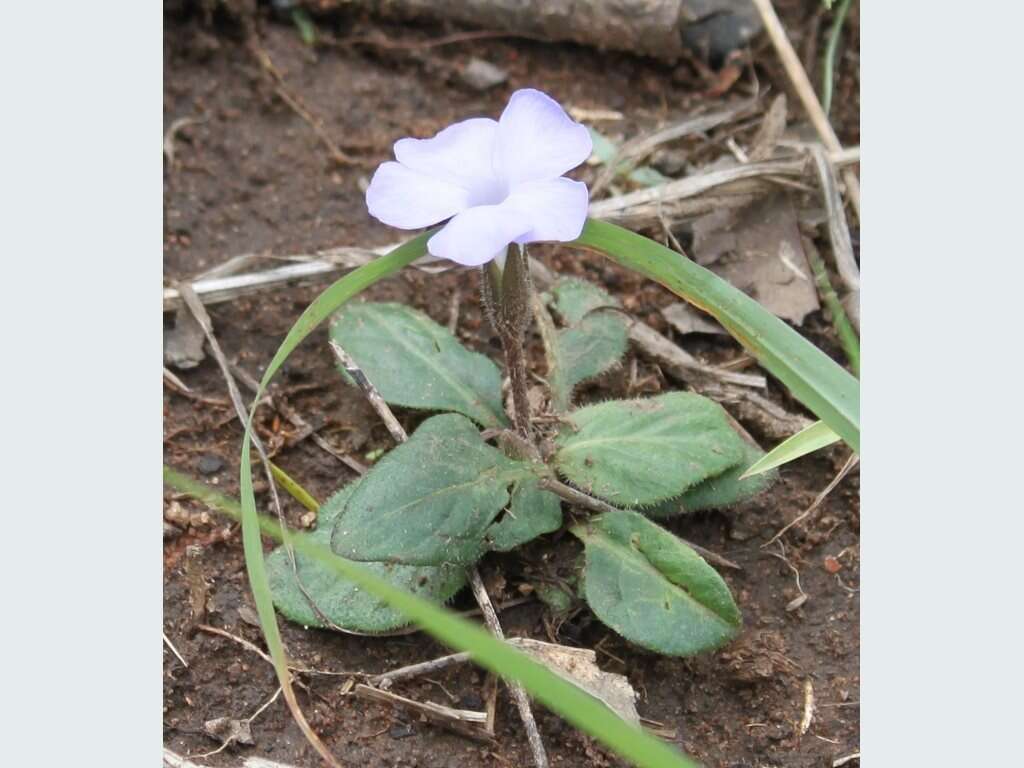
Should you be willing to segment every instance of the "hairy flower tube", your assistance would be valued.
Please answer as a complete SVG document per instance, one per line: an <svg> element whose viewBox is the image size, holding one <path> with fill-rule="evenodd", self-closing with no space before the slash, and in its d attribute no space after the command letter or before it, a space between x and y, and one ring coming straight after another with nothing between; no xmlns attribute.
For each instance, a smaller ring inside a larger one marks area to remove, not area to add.
<svg viewBox="0 0 1024 768"><path fill-rule="evenodd" d="M589 158L593 142L585 126L573 121L556 101L536 89L522 89L513 93L499 120L475 117L450 125L429 139L402 138L394 144L395 161L384 162L375 173L365 196L370 214L385 224L402 229L418 229L449 220L427 243L430 255L468 266L478 266L496 259L502 266L508 245L547 241L569 242L579 237L587 216L588 192L585 184L562 176Z"/></svg>

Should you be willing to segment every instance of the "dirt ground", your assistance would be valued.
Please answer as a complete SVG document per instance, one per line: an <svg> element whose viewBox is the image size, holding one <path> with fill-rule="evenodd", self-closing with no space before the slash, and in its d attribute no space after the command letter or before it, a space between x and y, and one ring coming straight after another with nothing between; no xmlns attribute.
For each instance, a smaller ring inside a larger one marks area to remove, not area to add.
<svg viewBox="0 0 1024 768"><path fill-rule="evenodd" d="M168 280L189 278L240 253L297 254L340 245L384 245L402 238L366 213L362 190L375 165L387 158L396 137L429 134L465 115L498 114L512 89L535 85L569 105L622 111L629 119L617 131L655 127L715 98L692 65L672 67L628 56L513 39L481 40L431 48L420 43L458 30L445 27L411 27L345 17L322 28L338 37L378 35L406 47L334 46L309 50L289 24L260 21L258 39L294 94L323 121L327 132L358 164L337 165L309 126L280 100L245 45L236 22L171 12L165 18L165 128L183 116L200 120L176 131L173 163L165 163L164 272ZM834 448L788 466L771 493L729 511L685 516L669 527L741 564L743 571L724 573L745 616L742 637L721 651L692 659L661 658L631 646L584 612L559 629L558 641L597 649L601 668L627 675L640 694L639 714L675 731L674 743L707 766L824 766L859 749L859 475L855 471L836 488L809 523L784 535L785 551L760 546L810 504L847 458L844 448ZM264 648L249 595L239 532L202 507L167 492L164 516L177 522L165 541L164 630L190 666L164 652L164 744L180 754L199 755L219 745L203 732L203 723L217 717L249 718L278 688L271 665L232 639L193 628L189 591L206 582L205 623ZM496 744L480 745L379 705L343 696L346 675L306 674L298 696L311 723L343 764L354 766L529 766L531 757L515 710L504 691L500 697ZM165 462L236 495L241 434L216 363L209 356L196 369L176 372L193 394L164 389ZM362 398L343 387L321 329L292 356L273 391L306 417L332 445L363 462L367 453L392 447L387 432ZM279 290L208 307L220 342L229 358L258 378L292 322L328 281ZM318 670L377 672L445 654L445 649L421 634L369 639L298 627L281 620L286 645L295 661ZM411 270L370 290L370 299L406 301L446 324L454 302L458 307L458 333L466 343L497 357L499 349L480 313L474 273L456 270L439 277ZM291 441L292 426L264 407L258 425L281 466L321 500L355 477L352 471L309 439ZM658 308L675 300L667 292L588 254L550 247L540 253L557 270L587 276L620 297L629 311L665 331ZM321 765L279 698L252 721L253 746L232 746L207 760L210 765L238 765L242 756L254 755L306 768ZM520 596L518 584L579 546L572 537L555 534L514 555L485 559L482 569L497 602ZM621 762L538 705L538 724L554 766L617 765ZM396 688L413 699L480 708L485 675L470 666ZM844 143L859 143L858 41L856 7L850 20L833 115ZM632 380L629 363L585 390L593 398L679 388L642 360ZM820 50L826 30L814 21L820 2L777 3L800 51L812 34ZM507 634L549 639L542 604L529 602L501 612ZM509 82L483 93L460 84L457 73L475 55L506 69ZM764 39L751 51L761 82L786 89ZM839 359L829 325L819 312L808 318L801 331ZM720 360L740 353L736 343L718 338L688 348L699 356ZM807 733L800 733L808 682L817 708ZM794 413L802 409L772 382L768 395ZM305 510L287 499L286 512L297 527ZM400 409L397 414L410 431L423 417ZM469 610L473 599L463 592L453 607ZM802 591L809 597L799 608L786 608Z"/></svg>

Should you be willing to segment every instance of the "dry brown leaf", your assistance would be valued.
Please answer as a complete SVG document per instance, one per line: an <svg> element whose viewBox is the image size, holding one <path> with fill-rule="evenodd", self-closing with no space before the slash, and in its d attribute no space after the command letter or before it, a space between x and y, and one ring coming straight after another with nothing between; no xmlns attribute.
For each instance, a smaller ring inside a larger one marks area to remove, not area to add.
<svg viewBox="0 0 1024 768"><path fill-rule="evenodd" d="M640 720L635 705L637 694L625 676L600 670L596 663L596 652L589 649L571 647L525 638L517 638L513 641L519 648L560 676L596 698L625 720L639 726Z"/></svg>
<svg viewBox="0 0 1024 768"><path fill-rule="evenodd" d="M757 201L743 209L718 211L702 217L693 223L693 255L695 259L759 302L776 315L799 325L809 313L817 310L820 306L810 267L807 261L794 208L787 194L780 192Z"/></svg>
<svg viewBox="0 0 1024 768"><path fill-rule="evenodd" d="M766 113L759 129L752 142L748 157L751 162L756 162L769 159L786 128L787 112L787 102L785 94L780 94L773 101Z"/></svg>

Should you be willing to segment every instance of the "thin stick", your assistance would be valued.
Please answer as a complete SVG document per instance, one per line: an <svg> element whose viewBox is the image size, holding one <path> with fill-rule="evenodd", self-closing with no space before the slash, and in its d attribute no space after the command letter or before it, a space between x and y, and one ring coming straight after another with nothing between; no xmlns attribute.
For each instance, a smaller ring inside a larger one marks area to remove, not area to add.
<svg viewBox="0 0 1024 768"><path fill-rule="evenodd" d="M693 197L714 188L740 180L774 175L801 176L806 166L806 159L799 158L794 160L775 160L734 166L687 177L624 195L590 203L589 216L596 218L607 218L635 206Z"/></svg>
<svg viewBox="0 0 1024 768"><path fill-rule="evenodd" d="M702 363L658 331L639 320L630 323L628 331L630 340L647 356L652 358L677 378L697 386L713 381L747 387L762 389L767 385L766 378L762 375L737 372L711 366Z"/></svg>
<svg viewBox="0 0 1024 768"><path fill-rule="evenodd" d="M189 286L183 284L178 287L182 298L201 326L214 356L217 361L227 385L230 397L241 423L246 424L246 414L242 399L226 358L213 332L211 319L202 304ZM298 703L289 675L285 672L281 677L280 682L284 690L285 698L294 720L307 739L325 761L334 768L341 768L340 764L323 743L306 719ZM268 480L274 507L282 529L286 531L286 522L267 454L260 439L254 432L251 436L252 442L256 448ZM295 565L294 554L285 537L285 548L294 569Z"/></svg>
<svg viewBox="0 0 1024 768"><path fill-rule="evenodd" d="M199 624L196 629L203 632L220 636L230 640L240 645L244 648L256 654L269 664L273 665L273 659L265 652L257 646L244 638L240 637L220 628L205 624ZM289 669L297 673L336 676L359 677L369 677L368 673L347 671L318 670L302 666L289 665ZM297 681L300 686L305 686L301 681Z"/></svg>
<svg viewBox="0 0 1024 768"><path fill-rule="evenodd" d="M811 505L793 520L779 531L767 542L761 548L765 548L776 541L789 530L802 522L811 515L838 484L859 462L859 454L852 453L846 462L834 478L814 500Z"/></svg>
<svg viewBox="0 0 1024 768"><path fill-rule="evenodd" d="M258 37L251 24L247 24L246 46L272 84L277 94L303 121L307 123L328 151L332 161L341 166L364 164L342 151L329 135L322 120L310 112L297 96L293 95L287 87L283 76L259 41Z"/></svg>
<svg viewBox="0 0 1024 768"><path fill-rule="evenodd" d="M359 387L370 404L381 418L395 442L402 443L408 439L408 435L376 388L351 356L335 341L331 340L330 345L335 355L345 370Z"/></svg>
<svg viewBox="0 0 1024 768"><path fill-rule="evenodd" d="M357 697L401 708L426 718L430 722L466 737L489 744L493 743L493 738L482 727L486 721L486 713L470 710L460 710L428 702L421 702L359 683L353 692Z"/></svg>
<svg viewBox="0 0 1024 768"><path fill-rule="evenodd" d="M860 291L860 272L854 255L852 243L842 204L834 169L821 145L811 145L809 149L818 173L823 200L825 204L829 222L829 236L832 244L837 270L847 288L851 291Z"/></svg>
<svg viewBox="0 0 1024 768"><path fill-rule="evenodd" d="M468 651L445 656L432 660L402 667L370 678L368 682L377 688L386 689L394 683L414 678L446 669L451 666L463 663L471 659L471 655Z"/></svg>
<svg viewBox="0 0 1024 768"><path fill-rule="evenodd" d="M168 637L164 631L163 634L163 641L185 668L190 666Z"/></svg>
<svg viewBox="0 0 1024 768"><path fill-rule="evenodd" d="M535 766L539 768L548 768L548 759L525 690L517 683L508 682L508 686L519 711L533 755ZM473 567L470 571L470 584L475 598L480 606L484 620L493 635L500 640L504 640L504 634L477 568Z"/></svg>
<svg viewBox="0 0 1024 768"><path fill-rule="evenodd" d="M538 483L539 487L551 491L565 500L591 510L598 513L617 513L621 510L605 502L568 485L554 478L545 478ZM703 557L703 558L720 566L737 570L743 570L741 566L714 552L684 539L677 537Z"/></svg>
<svg viewBox="0 0 1024 768"><path fill-rule="evenodd" d="M750 100L728 108L685 120L652 133L640 135L622 144L591 186L590 195L593 200L619 173L628 172L660 145L697 133L704 132L746 113L755 106L757 100Z"/></svg>
<svg viewBox="0 0 1024 768"><path fill-rule="evenodd" d="M850 313L855 327L859 329L860 271L857 264L833 166L829 161L823 148L818 145L811 145L810 150L819 177L821 191L828 217L828 230L833 256L839 276L849 292Z"/></svg>
<svg viewBox="0 0 1024 768"><path fill-rule="evenodd" d="M255 254L244 254L232 258L220 266L226 268L212 270L191 282L191 287L206 305L221 302L284 284L290 284L330 274L350 271L393 249L397 244L376 248L339 247L327 249L310 254L299 254L283 257L285 261L296 262L263 271L238 274L234 272L224 273L229 263L243 264L255 258ZM163 289L163 310L168 311L181 307L182 301L176 286Z"/></svg>
<svg viewBox="0 0 1024 768"><path fill-rule="evenodd" d="M163 751L163 768L210 768L206 763L197 763L170 750L165 747ZM276 762L257 757L246 757L239 765L243 768L298 768L293 765Z"/></svg>
<svg viewBox="0 0 1024 768"><path fill-rule="evenodd" d="M779 57L801 102L822 142L830 152L840 152L842 147L828 119L819 102L807 75L773 7L771 0L753 0ZM850 201L858 218L860 217L860 197L859 182L852 170L846 170L843 175Z"/></svg>

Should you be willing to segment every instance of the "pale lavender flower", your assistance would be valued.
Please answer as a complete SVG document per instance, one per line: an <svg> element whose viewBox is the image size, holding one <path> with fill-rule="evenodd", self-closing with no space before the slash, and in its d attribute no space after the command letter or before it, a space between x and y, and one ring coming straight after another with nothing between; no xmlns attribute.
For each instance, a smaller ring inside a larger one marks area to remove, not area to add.
<svg viewBox="0 0 1024 768"><path fill-rule="evenodd" d="M557 102L538 90L524 89L514 92L500 119L473 118L451 125L429 139L403 138L393 146L397 162L385 162L377 169L365 196L370 214L386 224L402 229L416 229L451 220L427 242L430 255L474 267L498 258L501 264L508 245L545 241L572 241L580 235L587 215L588 192L585 184L561 176L589 158L593 144L587 128L571 119Z"/></svg>

